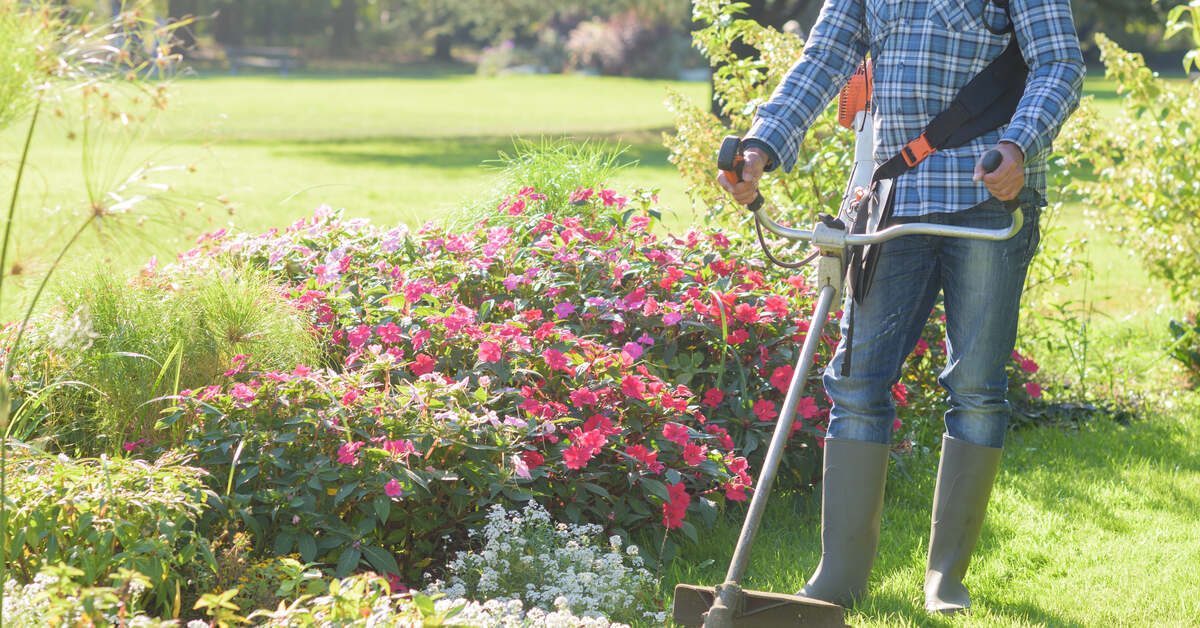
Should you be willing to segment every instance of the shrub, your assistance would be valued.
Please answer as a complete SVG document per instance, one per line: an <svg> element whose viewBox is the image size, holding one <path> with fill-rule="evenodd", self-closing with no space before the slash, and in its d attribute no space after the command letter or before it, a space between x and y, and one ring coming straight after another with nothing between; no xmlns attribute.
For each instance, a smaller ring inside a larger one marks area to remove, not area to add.
<svg viewBox="0 0 1200 628"><path fill-rule="evenodd" d="M1169 330L1173 340L1168 350L1168 354L1183 366L1192 386L1200 386L1200 315L1194 314L1185 318L1181 321L1173 320L1169 323Z"/></svg>
<svg viewBox="0 0 1200 628"><path fill-rule="evenodd" d="M185 388L199 387L220 381L239 355L252 353L264 368L289 370L299 363L319 364L320 349L307 324L262 273L244 268L204 268L174 276L170 284L156 283L152 277L123 282L104 272L88 277L62 295L59 310L40 325L40 337L34 337L18 358L17 396L24 397L28 407L18 410L21 431L53 440L57 449L81 455L115 454L135 443L152 441L171 446L179 436L153 430L156 418L168 403L160 400Z"/></svg>
<svg viewBox="0 0 1200 628"><path fill-rule="evenodd" d="M126 626L140 628L175 628L179 623L148 617L137 609L140 597L150 584L143 574L120 568L111 578L113 586L86 585L83 570L59 564L42 568L29 583L23 584L8 578L4 583L3 607L0 612L9 628L42 628L46 626Z"/></svg>
<svg viewBox="0 0 1200 628"><path fill-rule="evenodd" d="M101 586L127 570L143 574L150 607L161 613L170 613L177 603L180 591L189 585L180 571L193 562L213 562L206 542L194 528L207 497L200 484L204 471L182 465L181 455L167 454L152 464L137 460L101 459L73 461L64 456L33 455L11 459L7 499L13 504L3 540L9 558L8 573L19 582L30 583L44 567L61 564L72 569L70 577L83 586Z"/></svg>
<svg viewBox="0 0 1200 628"><path fill-rule="evenodd" d="M1164 281L1174 298L1186 304L1200 303L1200 192L1196 175L1200 166L1200 85L1163 80L1147 68L1141 55L1125 51L1101 33L1095 36L1105 67L1105 77L1116 82L1118 93L1124 94L1116 118L1100 120L1094 109L1085 105L1075 124L1067 126L1063 138L1073 150L1063 153L1068 165L1090 168L1096 175L1094 180L1078 180L1073 186L1084 202L1115 218L1103 222L1114 232L1120 245L1130 247L1140 258L1151 276ZM1180 6L1171 12L1176 19L1195 8ZM1200 47L1200 36L1194 43Z"/></svg>
<svg viewBox="0 0 1200 628"><path fill-rule="evenodd" d="M507 603L508 598L520 600L525 608L540 608L547 611L568 608L577 615L597 615L624 622L640 621L661 624L666 618L654 600L658 582L644 567L636 544L625 547L621 537L613 535L604 546L598 540L603 528L594 524L576 525L558 524L534 501L520 511L509 512L498 504L490 507L477 549L458 553L447 565L446 581L435 582L427 592L432 594L445 592L448 597L478 600L494 599Z"/></svg>
<svg viewBox="0 0 1200 628"><path fill-rule="evenodd" d="M576 69L588 69L602 74L643 77L676 78L682 68L692 65L693 55L688 49L686 35L665 18L646 14L636 9L630 9L604 19L596 18L578 24L567 37L565 47L570 56L570 65Z"/></svg>

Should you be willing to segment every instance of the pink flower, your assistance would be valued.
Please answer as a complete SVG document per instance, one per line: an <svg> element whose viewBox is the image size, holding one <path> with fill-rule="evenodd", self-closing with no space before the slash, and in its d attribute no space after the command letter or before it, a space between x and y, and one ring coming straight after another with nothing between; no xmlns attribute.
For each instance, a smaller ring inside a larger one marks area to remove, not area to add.
<svg viewBox="0 0 1200 628"><path fill-rule="evenodd" d="M423 353L417 355L412 363L408 367L413 374L419 376L432 372L436 364L436 360Z"/></svg>
<svg viewBox="0 0 1200 628"><path fill-rule="evenodd" d="M774 420L778 415L775 409L775 403L765 399L760 399L754 403L752 410L757 417L759 421L768 422Z"/></svg>
<svg viewBox="0 0 1200 628"><path fill-rule="evenodd" d="M529 469L533 469L543 464L545 458L537 451L528 450L521 453L520 456Z"/></svg>
<svg viewBox="0 0 1200 628"><path fill-rule="evenodd" d="M128 442L124 443L123 448L125 452L131 452L145 444L150 442L146 439L140 439L133 442Z"/></svg>
<svg viewBox="0 0 1200 628"><path fill-rule="evenodd" d="M669 422L664 425L662 432L663 437L670 441L684 446L688 441L688 428L677 423Z"/></svg>
<svg viewBox="0 0 1200 628"><path fill-rule="evenodd" d="M624 344L621 352L628 362L635 362L643 353L643 348L637 343L630 342Z"/></svg>
<svg viewBox="0 0 1200 628"><path fill-rule="evenodd" d="M399 343L403 338L401 328L393 323L387 323L387 324L379 327L378 332L380 339L385 343L390 344Z"/></svg>
<svg viewBox="0 0 1200 628"><path fill-rule="evenodd" d="M744 329L736 329L728 335L728 342L731 344L740 344L745 342L749 337L748 332Z"/></svg>
<svg viewBox="0 0 1200 628"><path fill-rule="evenodd" d="M498 362L501 358L501 349L497 342L487 341L480 344L478 352L478 360L485 362Z"/></svg>
<svg viewBox="0 0 1200 628"><path fill-rule="evenodd" d="M810 396L801 398L798 403L797 411L800 416L805 419L811 419L819 416L820 411L813 397Z"/></svg>
<svg viewBox="0 0 1200 628"><path fill-rule="evenodd" d="M385 494L389 497L399 497L404 493L400 484L395 478L391 478L384 488Z"/></svg>
<svg viewBox="0 0 1200 628"><path fill-rule="evenodd" d="M550 370L565 370L569 372L568 362L564 354L554 349L548 349L542 352L542 356Z"/></svg>
<svg viewBox="0 0 1200 628"><path fill-rule="evenodd" d="M305 365L298 365L294 370L292 374L295 377L301 378L306 377L311 374L312 371L311 368Z"/></svg>
<svg viewBox="0 0 1200 628"><path fill-rule="evenodd" d="M1021 361L1020 366L1023 370L1029 373L1035 373L1040 369L1037 363L1031 359L1027 358Z"/></svg>
<svg viewBox="0 0 1200 628"><path fill-rule="evenodd" d="M579 205L586 203L592 196L595 191L591 188L584 188L581 186L576 189L571 195L569 200L570 204Z"/></svg>
<svg viewBox="0 0 1200 628"><path fill-rule="evenodd" d="M361 348L365 343L373 334L373 330L368 326L364 324L360 324L348 333L348 343L351 348Z"/></svg>
<svg viewBox="0 0 1200 628"><path fill-rule="evenodd" d="M593 392L586 388L580 388L570 393L570 397L571 403L577 407L590 406L596 404L598 400L598 396Z"/></svg>
<svg viewBox="0 0 1200 628"><path fill-rule="evenodd" d="M602 190L599 194L602 201L605 206L611 206L615 204L619 208L623 208L628 199L626 197L620 196L613 190Z"/></svg>
<svg viewBox="0 0 1200 628"><path fill-rule="evenodd" d="M634 375L626 375L622 381L622 391L628 396L635 399L642 399L645 394L645 386L641 379Z"/></svg>
<svg viewBox="0 0 1200 628"><path fill-rule="evenodd" d="M682 456L684 461L687 465L695 467L707 459L707 446L688 442L684 447Z"/></svg>
<svg viewBox="0 0 1200 628"><path fill-rule="evenodd" d="M344 406L349 406L353 404L358 400L359 396L359 392L354 389L349 389L343 396L340 403Z"/></svg>
<svg viewBox="0 0 1200 628"><path fill-rule="evenodd" d="M231 390L230 394L237 400L248 403L253 401L256 396L256 391L252 388L243 383L238 382Z"/></svg>
<svg viewBox="0 0 1200 628"><path fill-rule="evenodd" d="M747 303L738 303L734 309L734 318L746 324L752 324L759 321L760 317L758 309Z"/></svg>
<svg viewBox="0 0 1200 628"><path fill-rule="evenodd" d="M364 443L359 441L343 444L339 449L337 455L338 462L345 465L356 466L360 463L357 456L357 451L362 447Z"/></svg>
<svg viewBox="0 0 1200 628"><path fill-rule="evenodd" d="M707 407L716 407L722 403L724 397L724 393L721 389L713 388L706 391L703 397L702 404Z"/></svg>
<svg viewBox="0 0 1200 628"><path fill-rule="evenodd" d="M928 342L922 338L918 340L916 347L913 353L915 356L920 357L927 353L929 346Z"/></svg>
<svg viewBox="0 0 1200 628"><path fill-rule="evenodd" d="M1037 382L1030 381L1025 384L1025 390L1031 397L1036 398L1040 398L1042 395L1042 388Z"/></svg>
<svg viewBox="0 0 1200 628"><path fill-rule="evenodd" d="M573 443L564 451L563 456L564 462L568 469L577 470L583 468L592 456L588 450L577 443Z"/></svg>
<svg viewBox="0 0 1200 628"><path fill-rule="evenodd" d="M746 487L744 485L731 483L724 484L724 492L726 500L735 501L746 501L747 497L745 491Z"/></svg>
<svg viewBox="0 0 1200 628"><path fill-rule="evenodd" d="M562 302L553 307L553 312L560 318L565 318L575 312L575 306L568 302Z"/></svg>
<svg viewBox="0 0 1200 628"><path fill-rule="evenodd" d="M420 350L425 343L431 336L431 331L427 329L420 329L412 335L412 344L414 350Z"/></svg>
<svg viewBox="0 0 1200 628"><path fill-rule="evenodd" d="M401 458L405 458L410 455L416 453L415 447L411 440L386 440L383 445L383 449L391 455Z"/></svg>

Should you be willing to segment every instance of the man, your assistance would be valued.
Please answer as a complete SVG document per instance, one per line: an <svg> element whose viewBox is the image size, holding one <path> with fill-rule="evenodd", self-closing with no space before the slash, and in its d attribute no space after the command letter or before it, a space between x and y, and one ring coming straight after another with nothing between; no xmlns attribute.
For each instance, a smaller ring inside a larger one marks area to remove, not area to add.
<svg viewBox="0 0 1200 628"><path fill-rule="evenodd" d="M883 163L919 135L934 116L946 109L959 89L1002 52L1011 35L994 32L1010 23L1030 72L1012 121L959 147L936 151L894 181L893 222L924 222L990 228L1008 225L1008 215L1000 201L1019 200L1026 222L1017 236L1002 242L923 236L902 237L883 244L869 293L854 308L853 347L847 347L846 319L841 342L823 377L832 403L825 443L821 562L800 595L846 604L863 595L876 551L894 409L890 392L918 338L938 294L942 291L947 320L947 363L938 380L948 394L949 407L934 499L925 588L925 607L931 612L957 613L971 604L962 579L981 529L1010 414L1005 367L1015 343L1020 298L1029 262L1039 242L1038 217L1045 198L1047 152L1061 125L1078 103L1084 69L1068 0L1012 0L1008 11L985 0L827 0L799 59L758 114L746 138L745 181L735 184L720 176L720 183L741 204L754 200L760 175L779 166L790 172L807 129L869 51L874 64L873 109L876 163ZM985 175L978 161L992 147L1004 157L999 167ZM853 360L848 374L842 373L848 348Z"/></svg>

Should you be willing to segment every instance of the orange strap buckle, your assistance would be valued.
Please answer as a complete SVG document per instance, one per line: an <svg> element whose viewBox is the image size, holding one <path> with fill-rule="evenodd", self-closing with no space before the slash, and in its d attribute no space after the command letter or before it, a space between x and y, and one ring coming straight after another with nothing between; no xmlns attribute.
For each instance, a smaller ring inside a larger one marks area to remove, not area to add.
<svg viewBox="0 0 1200 628"><path fill-rule="evenodd" d="M906 163L910 168L914 167L923 160L936 149L931 146L923 132L919 137L911 141L901 150L901 154Z"/></svg>

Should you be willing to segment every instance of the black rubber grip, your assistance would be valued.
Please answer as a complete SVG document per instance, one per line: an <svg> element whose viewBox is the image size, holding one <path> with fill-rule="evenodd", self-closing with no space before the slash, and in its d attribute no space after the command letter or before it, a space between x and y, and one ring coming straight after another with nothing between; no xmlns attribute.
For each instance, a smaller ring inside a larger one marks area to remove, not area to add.
<svg viewBox="0 0 1200 628"><path fill-rule="evenodd" d="M741 139L735 135L729 135L724 138L718 154L718 169L728 172L732 172L736 177L735 183L741 182L744 163L742 157L743 151L741 145ZM747 207L749 211L756 212L761 209L765 201L760 191L756 197Z"/></svg>
<svg viewBox="0 0 1200 628"><path fill-rule="evenodd" d="M996 170L1001 164L1003 160L1003 155L996 149L987 151L981 160L981 167L985 173L990 173Z"/></svg>

